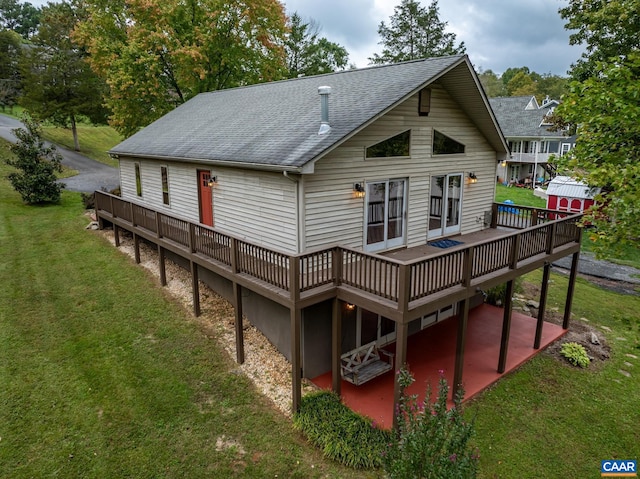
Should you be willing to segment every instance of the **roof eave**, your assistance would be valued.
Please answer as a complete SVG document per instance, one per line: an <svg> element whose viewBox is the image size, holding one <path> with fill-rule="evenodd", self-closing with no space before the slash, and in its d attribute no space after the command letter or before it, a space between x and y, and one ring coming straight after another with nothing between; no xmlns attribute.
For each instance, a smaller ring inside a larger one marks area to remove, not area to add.
<svg viewBox="0 0 640 479"><path fill-rule="evenodd" d="M110 156L118 158L123 157L138 159L144 159L195 164L205 164L211 166L248 169L267 171L287 172L300 174L307 173L312 173L313 169L309 170L306 166L298 167L295 166L264 164L212 159L198 158L173 157L169 156L144 154L111 151L107 152Z"/></svg>

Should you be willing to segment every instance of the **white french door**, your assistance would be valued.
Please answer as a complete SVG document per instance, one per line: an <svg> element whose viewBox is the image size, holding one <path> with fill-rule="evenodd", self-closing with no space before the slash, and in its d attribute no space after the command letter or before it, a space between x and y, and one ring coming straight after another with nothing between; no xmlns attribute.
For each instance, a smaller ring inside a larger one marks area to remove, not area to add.
<svg viewBox="0 0 640 479"><path fill-rule="evenodd" d="M435 175L431 177L430 197L430 213L429 220L428 239L459 233L461 228L462 189L463 179L463 173L455 173L457 174L439 175Z"/></svg>
<svg viewBox="0 0 640 479"><path fill-rule="evenodd" d="M406 199L407 181L403 179L396 179L377 182L371 182L366 185L365 220L365 251L369 252L382 250L404 245L406 241L406 227L405 223L406 213Z"/></svg>

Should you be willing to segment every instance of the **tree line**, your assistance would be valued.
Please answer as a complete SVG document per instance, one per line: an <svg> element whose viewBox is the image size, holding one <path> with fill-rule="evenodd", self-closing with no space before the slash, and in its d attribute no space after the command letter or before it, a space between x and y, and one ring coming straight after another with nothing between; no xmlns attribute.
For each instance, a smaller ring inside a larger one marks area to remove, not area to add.
<svg viewBox="0 0 640 479"><path fill-rule="evenodd" d="M201 92L329 72L350 67L346 49L320 35L320 27L313 20L305 21L295 12L289 18L279 0L75 0L51 3L41 9L17 0L0 0L0 107L12 106L18 101L38 118L73 128L79 117L110 124L125 138ZM571 34L569 43L587 45L584 54L572 65L569 78L531 72L527 67L509 68L500 75L489 70L478 73L488 96L545 95L564 101L555 111L555 126L577 134L576 149L558 160L559 166L593 186L603 188L597 204L587 216L587 222L595 226L589 238L606 247L640 240L640 51L640 0L610 0L606 2L569 1L559 12ZM373 65L467 52L439 17L438 0L433 0L426 8L417 0L401 0L388 22L381 22L378 28L382 50L369 59Z"/></svg>
<svg viewBox="0 0 640 479"><path fill-rule="evenodd" d="M79 146L75 125L80 117L95 123L109 122L125 138L199 93L269 81L326 73L350 67L347 49L321 35L321 27L313 19L305 20L296 12L287 17L279 0L150 0L76 0L51 3L41 8L14 0L0 0L0 107L5 108L19 103L36 117L72 129L77 150ZM440 20L437 0L425 7L415 0L402 0L387 23L382 21L378 28L382 50L368 60L373 64L392 63L420 58L465 53L465 43L457 43L455 34L447 31L447 22ZM508 70L501 76L505 88L493 88L499 77L489 71L481 73L481 78L489 95L553 94L561 88L551 88L552 79L532 73L524 68ZM513 76L511 70L518 74L512 82L504 81Z"/></svg>

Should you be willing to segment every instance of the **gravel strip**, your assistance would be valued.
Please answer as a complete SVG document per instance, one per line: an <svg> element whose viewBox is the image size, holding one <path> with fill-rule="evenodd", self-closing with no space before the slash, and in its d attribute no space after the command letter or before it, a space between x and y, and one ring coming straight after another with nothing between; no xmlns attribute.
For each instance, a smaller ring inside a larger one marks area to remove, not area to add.
<svg viewBox="0 0 640 479"><path fill-rule="evenodd" d="M286 417L291 417L292 392L291 367L289 362L258 329L251 325L245 318L243 322L245 361L242 365L237 365L236 371L243 373L253 382L258 390L271 401ZM201 316L193 319L208 331L212 331L215 338L234 361L236 357L234 315L233 306L200 281ZM192 299L191 276L189 272L167 259L166 264L167 289L171 296L180 302L188 310L193 312ZM159 280L159 262L156 250L141 241L140 246L140 265ZM121 232L119 251L127 255L133 260L135 256L132 236ZM97 231L104 236L115 247L113 230ZM303 379L303 395L316 389L315 385Z"/></svg>

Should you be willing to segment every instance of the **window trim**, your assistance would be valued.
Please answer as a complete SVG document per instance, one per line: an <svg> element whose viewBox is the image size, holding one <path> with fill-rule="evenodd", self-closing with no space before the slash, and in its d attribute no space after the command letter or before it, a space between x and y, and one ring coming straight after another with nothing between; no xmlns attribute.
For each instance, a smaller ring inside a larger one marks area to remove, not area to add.
<svg viewBox="0 0 640 479"><path fill-rule="evenodd" d="M466 155L466 145L456 140L450 136L445 134L439 130L433 127L432 132L432 146L431 148L433 156L443 156L462 155ZM452 141L462 146L463 150L462 152L444 153L435 153L435 146L436 142L435 140L436 134L441 135L447 139Z"/></svg>
<svg viewBox="0 0 640 479"><path fill-rule="evenodd" d="M382 140L365 147L364 150L364 154L365 160L373 160L395 158L411 158L412 138L412 129L410 128L400 132L387 137ZM384 156L368 156L368 151L369 149L388 141L396 137L406 134L408 132L408 155Z"/></svg>
<svg viewBox="0 0 640 479"><path fill-rule="evenodd" d="M160 167L161 175L161 182L162 200L164 205L170 206L170 194L169 179L168 166L163 165Z"/></svg>
<svg viewBox="0 0 640 479"><path fill-rule="evenodd" d="M139 162L135 162L134 165L135 182L136 190L136 196L141 197L143 197L142 180L141 169L141 165Z"/></svg>

